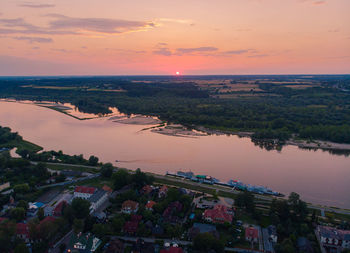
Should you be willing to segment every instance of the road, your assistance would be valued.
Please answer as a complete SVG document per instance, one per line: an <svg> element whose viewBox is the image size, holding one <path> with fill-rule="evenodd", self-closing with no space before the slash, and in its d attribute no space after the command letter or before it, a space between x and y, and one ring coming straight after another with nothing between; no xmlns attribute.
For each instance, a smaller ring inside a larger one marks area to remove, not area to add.
<svg viewBox="0 0 350 253"><path fill-rule="evenodd" d="M46 185L38 187L38 189L49 188L49 187L62 186L71 184L82 181L98 177L100 176L100 173L98 173L85 177L83 177L75 179L72 180L59 183Z"/></svg>
<svg viewBox="0 0 350 253"><path fill-rule="evenodd" d="M230 193L237 194L241 193L241 191L233 190L231 188L215 185L199 184L199 183L188 180L179 179L169 176L164 176L155 174L151 174L156 178L163 179L170 181L179 182L187 184L192 186L196 186L200 185L201 187L206 188L212 190L221 190L219 191ZM337 208L321 206L307 203L308 208L320 210L320 211L324 210L328 212L334 212L334 213L350 215L350 210L346 209ZM268 201L272 201L274 198L279 199L284 199L280 197L266 196L267 195L254 194L255 198L258 199Z"/></svg>
<svg viewBox="0 0 350 253"><path fill-rule="evenodd" d="M199 184L199 183L188 180L180 179L168 176L161 175L152 173L147 173L152 175L156 178L163 179L176 182L180 182L185 183L189 185L196 186L200 185L201 187L206 188L212 190L219 190L223 192L237 194L239 194L241 191L234 190L228 187L221 186L215 185ZM350 210L346 209L336 208L316 205L308 203L308 208L315 209L322 211L323 210L329 212L334 212L334 213L350 215ZM60 163L46 163L49 164L60 165L64 165L68 167L83 167L93 169L100 169L100 167L91 166L83 165L70 164ZM254 194L255 198L258 199L266 201L273 201L271 200L275 198L279 198L281 197L276 197L257 194ZM32 162L30 163L37 164L37 162L36 162ZM90 179L87 177L83 179Z"/></svg>
<svg viewBox="0 0 350 253"><path fill-rule="evenodd" d="M114 238L120 239L126 241L132 242L136 242L138 239L142 239L144 241L148 243L156 243L154 242L158 239L157 238L143 237L139 237L121 236L112 236L111 239L116 239ZM165 244L166 243L172 244L175 243L179 245L186 246L188 246L192 245L192 242L190 241L177 240L165 239L160 239L163 240ZM238 252L244 253L242 252L251 253L261 253L262 251L253 250L247 249L235 248L225 247L225 251Z"/></svg>

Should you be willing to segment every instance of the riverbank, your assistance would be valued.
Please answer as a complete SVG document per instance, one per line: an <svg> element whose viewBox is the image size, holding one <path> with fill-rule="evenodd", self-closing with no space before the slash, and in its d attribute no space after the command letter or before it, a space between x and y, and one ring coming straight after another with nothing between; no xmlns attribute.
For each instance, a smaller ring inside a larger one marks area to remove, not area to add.
<svg viewBox="0 0 350 253"><path fill-rule="evenodd" d="M341 150L350 152L350 144L344 143L337 143L329 141L315 140L306 140L291 138L281 145L289 145L296 146L300 148L311 149L334 150L341 151ZM221 130L210 129L200 126L194 128L197 130L206 133L210 135L214 134L215 135L236 135L240 137L247 137L251 138L254 133L254 132L235 131Z"/></svg>

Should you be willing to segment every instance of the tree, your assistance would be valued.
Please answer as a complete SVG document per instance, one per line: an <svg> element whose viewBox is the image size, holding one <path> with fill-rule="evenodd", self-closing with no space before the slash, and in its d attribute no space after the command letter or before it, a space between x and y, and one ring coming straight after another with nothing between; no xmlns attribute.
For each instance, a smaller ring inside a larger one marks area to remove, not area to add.
<svg viewBox="0 0 350 253"><path fill-rule="evenodd" d="M193 243L193 247L194 249L199 251L200 252L210 252L208 251L213 250L217 253L222 252L224 252L224 243L221 241L215 238L212 234L206 233L200 233L194 238Z"/></svg>
<svg viewBox="0 0 350 253"><path fill-rule="evenodd" d="M92 155L90 156L88 161L89 165L94 166L96 166L98 164L99 158Z"/></svg>
<svg viewBox="0 0 350 253"><path fill-rule="evenodd" d="M247 211L253 213L255 209L254 199L254 195L252 193L248 192L243 192L238 194L235 200L235 204L239 207L243 208Z"/></svg>
<svg viewBox="0 0 350 253"><path fill-rule="evenodd" d="M45 216L44 213L44 209L43 208L39 208L38 213L37 211L37 216L40 221L42 221L43 220Z"/></svg>
<svg viewBox="0 0 350 253"><path fill-rule="evenodd" d="M14 250L14 253L29 253L29 251L27 247L24 243L21 243L17 245Z"/></svg>
<svg viewBox="0 0 350 253"><path fill-rule="evenodd" d="M66 248L66 244L62 243L61 243L59 247L60 253L64 253L64 252Z"/></svg>
<svg viewBox="0 0 350 253"><path fill-rule="evenodd" d="M113 172L113 165L111 163L108 163L104 164L101 168L101 175L106 178L110 178L112 176Z"/></svg>
<svg viewBox="0 0 350 253"><path fill-rule="evenodd" d="M114 189L117 190L118 190L125 186L126 185L130 184L131 179L130 175L127 170L122 169L118 169L118 171L117 172L113 174L114 185Z"/></svg>
<svg viewBox="0 0 350 253"><path fill-rule="evenodd" d="M28 208L28 202L24 200L20 200L17 205L17 207L21 207L25 210L29 209Z"/></svg>
<svg viewBox="0 0 350 253"><path fill-rule="evenodd" d="M84 199L80 198L74 198L71 205L73 213L73 216L78 219L85 219L90 213L90 202Z"/></svg>
<svg viewBox="0 0 350 253"><path fill-rule="evenodd" d="M12 219L14 219L18 222L23 220L25 217L25 209L21 207L17 207L13 209L11 209L10 214Z"/></svg>
<svg viewBox="0 0 350 253"><path fill-rule="evenodd" d="M67 179L66 178L65 174L61 173L55 178L56 183L57 182L63 182Z"/></svg>
<svg viewBox="0 0 350 253"><path fill-rule="evenodd" d="M73 225L73 229L76 234L83 231L84 225L84 220L82 219L74 219Z"/></svg>
<svg viewBox="0 0 350 253"><path fill-rule="evenodd" d="M30 189L28 184L17 184L19 185L15 185L14 188L13 187L15 193L19 193L21 194L29 192Z"/></svg>

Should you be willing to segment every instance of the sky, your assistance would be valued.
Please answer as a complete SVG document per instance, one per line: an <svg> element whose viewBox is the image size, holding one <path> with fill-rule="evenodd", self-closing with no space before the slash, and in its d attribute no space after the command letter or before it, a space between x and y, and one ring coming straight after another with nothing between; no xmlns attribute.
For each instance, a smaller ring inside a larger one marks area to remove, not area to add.
<svg viewBox="0 0 350 253"><path fill-rule="evenodd" d="M184 75L245 74L350 74L350 0L153 0L38 0L32 1L0 0L0 76L17 75L172 75L178 72Z"/></svg>

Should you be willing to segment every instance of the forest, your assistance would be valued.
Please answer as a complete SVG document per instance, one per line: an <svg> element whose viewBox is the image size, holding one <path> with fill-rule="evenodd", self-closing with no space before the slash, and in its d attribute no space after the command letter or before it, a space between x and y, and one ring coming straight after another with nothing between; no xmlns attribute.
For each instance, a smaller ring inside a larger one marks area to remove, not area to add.
<svg viewBox="0 0 350 253"><path fill-rule="evenodd" d="M350 75L335 75L310 77L296 76L222 76L146 77L76 77L0 78L0 97L24 100L69 102L78 108L81 112L107 114L111 112L110 107L117 107L121 112L129 114L140 114L156 116L165 121L182 124L190 128L201 126L210 129L236 132L240 131L253 132L253 139L276 139L282 142L292 137L308 140L322 140L343 143L350 143ZM253 87L248 89L244 87Z"/></svg>

